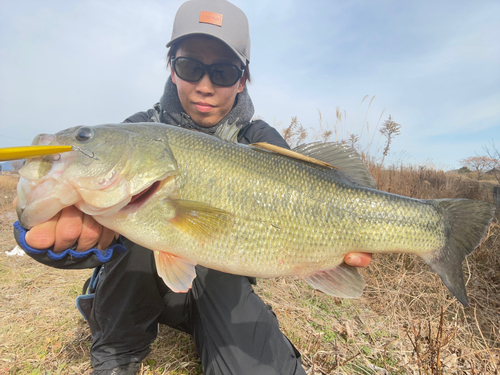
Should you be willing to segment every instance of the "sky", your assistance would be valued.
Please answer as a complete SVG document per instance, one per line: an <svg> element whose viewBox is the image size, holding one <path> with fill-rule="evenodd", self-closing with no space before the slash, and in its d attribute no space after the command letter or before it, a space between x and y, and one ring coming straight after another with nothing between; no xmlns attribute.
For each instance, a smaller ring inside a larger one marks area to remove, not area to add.
<svg viewBox="0 0 500 375"><path fill-rule="evenodd" d="M393 140L387 162L434 166L445 169L458 168L460 159L484 154L483 147L493 142L500 146L500 6L499 0L478 1L322 0L311 1L287 0L233 0L249 18L252 48L250 66L252 81L248 88L255 107L255 114L280 130L286 127L294 116L309 132L311 142L323 130L337 130L338 139L346 138L349 133L359 136L362 147L371 145L370 154L380 157L383 144L379 129L389 116L401 126L401 133ZM119 1L79 0L0 0L0 147L28 145L37 133L54 133L72 126L118 123L134 113L148 109L160 99L167 76L165 59L175 14L182 1L166 0ZM337 124L336 109L342 113L342 120Z"/></svg>

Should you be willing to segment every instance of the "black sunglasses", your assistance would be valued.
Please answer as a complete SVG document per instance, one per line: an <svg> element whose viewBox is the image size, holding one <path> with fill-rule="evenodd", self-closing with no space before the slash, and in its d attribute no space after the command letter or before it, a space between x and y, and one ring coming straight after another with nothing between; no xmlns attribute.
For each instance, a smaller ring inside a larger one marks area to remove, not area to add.
<svg viewBox="0 0 500 375"><path fill-rule="evenodd" d="M242 77L244 70L237 67L236 65L228 63L217 63L209 65L206 65L196 59L183 57L172 58L171 63L177 76L183 80L191 82L198 82L204 75L207 72L212 83L219 86L227 87L232 86Z"/></svg>

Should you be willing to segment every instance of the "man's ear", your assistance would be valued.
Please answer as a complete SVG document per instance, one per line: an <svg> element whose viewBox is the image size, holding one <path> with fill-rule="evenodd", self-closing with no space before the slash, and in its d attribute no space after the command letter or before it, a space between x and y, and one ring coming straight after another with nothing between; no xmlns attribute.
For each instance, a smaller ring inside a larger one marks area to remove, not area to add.
<svg viewBox="0 0 500 375"><path fill-rule="evenodd" d="M243 90L245 86L246 82L246 76L244 73L242 77L241 77L239 82L238 93L241 93Z"/></svg>

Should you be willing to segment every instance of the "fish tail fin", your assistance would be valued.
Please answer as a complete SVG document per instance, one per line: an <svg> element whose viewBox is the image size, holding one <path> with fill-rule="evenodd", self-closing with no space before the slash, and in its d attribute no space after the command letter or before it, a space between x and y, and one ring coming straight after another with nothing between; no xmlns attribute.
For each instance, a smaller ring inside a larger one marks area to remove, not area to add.
<svg viewBox="0 0 500 375"><path fill-rule="evenodd" d="M427 201L443 214L446 229L445 236L445 245L440 249L423 257L426 262L439 276L445 285L460 302L465 306L469 305L462 269L462 261L477 248L486 235L495 211L495 207L487 202L475 201L464 199L438 199Z"/></svg>

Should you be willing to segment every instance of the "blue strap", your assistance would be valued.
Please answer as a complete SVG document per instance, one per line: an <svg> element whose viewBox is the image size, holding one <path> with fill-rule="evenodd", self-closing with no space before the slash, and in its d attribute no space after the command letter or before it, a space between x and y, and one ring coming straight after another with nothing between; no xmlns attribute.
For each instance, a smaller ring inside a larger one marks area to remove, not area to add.
<svg viewBox="0 0 500 375"><path fill-rule="evenodd" d="M20 225L19 221L15 221L14 226L19 232L19 241L22 248L27 252L38 255L45 254L50 258L54 260L60 260L68 256L75 258L84 258L93 255L95 255L99 262L104 263L108 262L112 257L115 250L121 253L125 253L126 248L120 240L105 250L101 250L94 248L81 252L74 249L67 249L60 253L56 253L49 249L40 250L30 247L26 242L25 238L27 230Z"/></svg>
<svg viewBox="0 0 500 375"><path fill-rule="evenodd" d="M91 310L93 302L94 297L95 297L94 293L90 294L87 294L78 296L75 301L76 306L83 318L88 321L89 316L88 316ZM86 308L82 306L86 303Z"/></svg>
<svg viewBox="0 0 500 375"><path fill-rule="evenodd" d="M98 280L103 268L104 267L100 266L94 269L88 288L87 293L90 294L95 292Z"/></svg>
<svg viewBox="0 0 500 375"><path fill-rule="evenodd" d="M91 312L97 284L99 277L103 269L103 265L95 268L91 277L89 284L85 293L76 297L75 302L77 308L84 319L88 321L89 315Z"/></svg>

